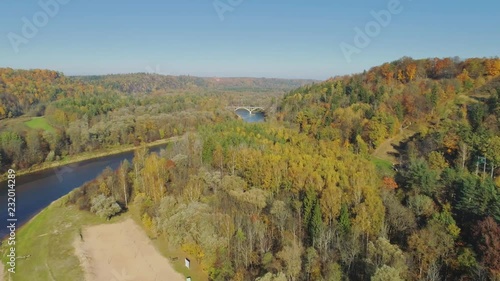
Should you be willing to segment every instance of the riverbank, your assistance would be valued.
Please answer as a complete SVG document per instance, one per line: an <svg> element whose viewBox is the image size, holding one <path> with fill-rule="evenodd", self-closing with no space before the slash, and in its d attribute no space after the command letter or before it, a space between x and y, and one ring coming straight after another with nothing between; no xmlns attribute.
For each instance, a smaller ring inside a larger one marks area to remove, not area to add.
<svg viewBox="0 0 500 281"><path fill-rule="evenodd" d="M42 171L57 168L66 165L89 160L100 158L113 155L131 151L135 150L138 146L127 145L90 152L86 152L75 155L73 155L61 160L35 165L27 169L20 170L16 170L16 176L24 175ZM153 142L144 144L148 147L152 147L168 143L179 140L183 136L178 136L160 140ZM7 173L5 173L0 176L0 182L7 179Z"/></svg>
<svg viewBox="0 0 500 281"><path fill-rule="evenodd" d="M42 281L47 280L83 280L84 273L79 260L75 254L72 244L74 240L79 234L82 228L89 225L94 225L108 223L105 219L102 219L89 212L81 211L75 206L65 206L66 196L54 202L35 216L27 223L19 228L16 233L16 273L11 276L12 280L19 281L38 280ZM9 246L5 243L2 247L2 263L6 265L6 252ZM10 280L8 274L6 280Z"/></svg>
<svg viewBox="0 0 500 281"><path fill-rule="evenodd" d="M115 217L108 221L97 216L87 211L82 211L73 205L66 205L67 196L63 196L44 209L18 230L16 237L16 273L10 277L5 268L0 267L0 281L4 277L8 280L23 281L78 280L113 280L125 274L138 280L158 280L162 278L168 280L185 280L184 276L175 271L168 259L159 252L141 228L130 217L128 213ZM9 245L5 244L1 248L1 264L6 265L6 253L9 249Z"/></svg>

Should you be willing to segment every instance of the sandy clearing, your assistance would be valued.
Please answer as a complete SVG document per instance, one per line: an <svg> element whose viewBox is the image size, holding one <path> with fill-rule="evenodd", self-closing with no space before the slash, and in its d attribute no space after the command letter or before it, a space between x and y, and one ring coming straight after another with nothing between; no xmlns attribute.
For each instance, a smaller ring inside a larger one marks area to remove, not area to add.
<svg viewBox="0 0 500 281"><path fill-rule="evenodd" d="M181 281L185 280L183 276L174 270L168 260L164 257L155 249L150 240L142 229L131 219L128 219L122 222L114 224L106 224L89 227L82 232L83 242L78 236L74 242L75 250L75 254L79 257L81 265L85 272L85 280L90 281L154 281L158 280Z"/></svg>

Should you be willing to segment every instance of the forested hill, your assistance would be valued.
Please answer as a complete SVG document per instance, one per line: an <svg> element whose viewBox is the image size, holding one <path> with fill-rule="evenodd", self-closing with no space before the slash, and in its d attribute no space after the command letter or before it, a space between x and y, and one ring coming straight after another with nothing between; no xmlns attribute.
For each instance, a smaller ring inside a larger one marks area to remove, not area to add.
<svg viewBox="0 0 500 281"><path fill-rule="evenodd" d="M0 119L16 117L26 113L31 110L37 111L39 113L43 114L44 106L48 103L68 97L75 97L103 92L106 90L82 82L71 79L56 71L35 69L36 70L16 70L8 68L0 68Z"/></svg>
<svg viewBox="0 0 500 281"><path fill-rule="evenodd" d="M315 81L295 79L289 80L283 79L249 78L203 78L187 76L168 76L153 74L133 74L115 75L70 77L56 71L36 69L32 70L16 70L8 68L0 68L0 119L18 117L31 111L33 115L43 115L46 106L55 101L67 98L85 98L92 99L95 95L106 96L113 94L117 95L124 94L157 94L174 92L179 93L197 93L211 91L226 91L259 93L264 92L285 92Z"/></svg>
<svg viewBox="0 0 500 281"><path fill-rule="evenodd" d="M187 76L177 76L140 73L134 74L122 74L98 76L83 76L75 77L76 79L123 92L136 94L141 93L164 92L184 90L212 90L235 91L250 91L257 92L273 90L280 91L288 91L310 83L315 82L315 80L297 79L256 78L234 77L236 78L215 78Z"/></svg>
<svg viewBox="0 0 500 281"><path fill-rule="evenodd" d="M325 82L305 86L292 91L283 99L279 118L297 124L301 131L321 139L340 139L359 147L367 145L369 149L377 148L385 140L399 134L404 127L424 134L447 125L463 124L492 135L499 134L498 106L500 59L482 59L476 58L461 60L454 58L414 60L406 57L399 60L381 65L359 74L333 78Z"/></svg>
<svg viewBox="0 0 500 281"><path fill-rule="evenodd" d="M500 69L500 59L483 59L475 58L463 60L450 58L414 60L410 58L404 58L390 63L386 63L359 74L333 78L322 83L308 85L292 91L283 98L277 119L292 122L298 131L320 141L340 141L345 149L371 160L377 167L383 187L393 190L388 198L380 191L385 207L385 228L379 234L403 251L407 263L399 269L390 262L379 264L371 280L499 280L500 274ZM368 280L370 264L376 263L368 256L374 250L382 261L387 251L368 247L367 253L358 252L356 270L344 267L344 273L354 280ZM348 259L336 256L344 266Z"/></svg>

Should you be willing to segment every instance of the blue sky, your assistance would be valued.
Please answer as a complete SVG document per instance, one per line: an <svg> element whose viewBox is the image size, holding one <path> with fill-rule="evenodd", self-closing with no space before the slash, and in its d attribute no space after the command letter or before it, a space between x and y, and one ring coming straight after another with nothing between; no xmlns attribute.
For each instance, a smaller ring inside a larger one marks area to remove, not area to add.
<svg viewBox="0 0 500 281"><path fill-rule="evenodd" d="M36 0L32 1L4 0L0 2L0 67L53 69L72 75L142 72L158 72L164 74L206 76L241 76L325 79L332 76L360 72L373 66L405 56L416 58L457 56L463 57L490 57L500 55L500 2L495 0L478 2L462 1L399 0L398 13L392 13L390 21L367 35L370 42L365 46L355 44L356 26L365 33L365 27L375 20L371 12L385 10L396 0L286 0L231 0L132 1L128 0ZM57 3L58 11L49 16L40 3ZM357 49L348 60L340 47L343 42ZM26 24L23 18L39 30L23 34ZM232 9L223 13L223 21L213 4L218 2L218 7Z"/></svg>

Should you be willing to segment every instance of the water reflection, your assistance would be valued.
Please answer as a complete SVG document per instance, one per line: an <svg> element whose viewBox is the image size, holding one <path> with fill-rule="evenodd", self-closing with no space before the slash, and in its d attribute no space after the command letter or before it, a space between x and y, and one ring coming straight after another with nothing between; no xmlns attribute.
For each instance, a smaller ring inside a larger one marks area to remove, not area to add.
<svg viewBox="0 0 500 281"><path fill-rule="evenodd" d="M249 123L262 122L266 121L265 120L265 114L262 112L256 112L252 114L250 114L250 112L244 109L238 109L238 110L234 112L239 116L245 121Z"/></svg>
<svg viewBox="0 0 500 281"><path fill-rule="evenodd" d="M17 177L16 180L16 208L17 228L25 223L31 218L52 202L67 194L72 190L95 178L107 167L114 169L118 168L121 162L126 159L130 162L133 159L134 151L127 152L80 162ZM0 182L0 225L5 225L8 217L7 208L7 181ZM8 234L8 229L4 227L0 227L0 238ZM151 148L150 151L157 152L166 145L162 145Z"/></svg>

